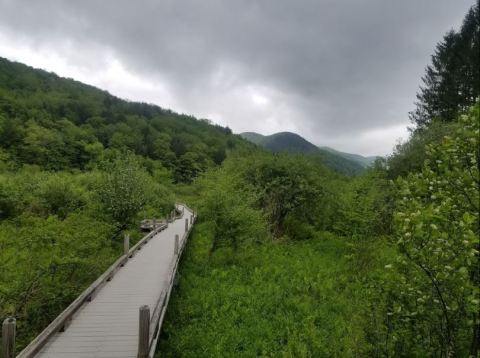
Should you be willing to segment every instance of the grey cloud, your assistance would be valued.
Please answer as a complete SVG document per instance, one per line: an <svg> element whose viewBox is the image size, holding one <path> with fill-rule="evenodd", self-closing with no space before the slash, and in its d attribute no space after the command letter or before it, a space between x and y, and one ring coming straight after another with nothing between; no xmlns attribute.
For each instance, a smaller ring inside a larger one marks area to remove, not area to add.
<svg viewBox="0 0 480 358"><path fill-rule="evenodd" d="M179 104L194 114L218 113L222 118L212 118L239 130L262 128L258 123L275 117L276 129L286 124L317 144L337 145L340 149L358 151L371 154L377 150L384 154L394 143L393 139L378 144L365 142L362 135L370 131L407 124L407 113L412 107L421 76L435 45L447 30L459 24L473 0L424 0L388 1L384 0L314 1L267 0L223 1L219 0L197 1L152 0L134 1L0 0L0 31L10 31L54 51L68 43L84 53L87 61L101 61L99 47L109 52L129 70L151 80L166 82ZM238 90L249 86L263 87L271 100L264 109L251 108Z"/></svg>

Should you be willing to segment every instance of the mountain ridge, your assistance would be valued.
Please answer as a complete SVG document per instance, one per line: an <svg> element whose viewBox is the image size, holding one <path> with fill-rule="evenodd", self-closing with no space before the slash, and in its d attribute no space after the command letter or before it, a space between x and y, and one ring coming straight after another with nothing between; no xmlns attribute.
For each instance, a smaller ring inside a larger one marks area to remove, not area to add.
<svg viewBox="0 0 480 358"><path fill-rule="evenodd" d="M321 156L325 164L331 168L345 174L358 174L372 164L378 157L374 156L367 157L357 154L342 152L329 147L320 147L315 145L296 133L290 132L279 132L267 136L254 132L244 132L239 135L247 140L272 152L287 152L301 154L317 155Z"/></svg>

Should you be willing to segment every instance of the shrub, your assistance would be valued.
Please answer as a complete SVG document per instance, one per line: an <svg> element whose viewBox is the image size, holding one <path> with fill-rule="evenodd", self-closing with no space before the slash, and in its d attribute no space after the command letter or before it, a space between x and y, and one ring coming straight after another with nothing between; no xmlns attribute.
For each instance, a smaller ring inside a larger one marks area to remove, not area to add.
<svg viewBox="0 0 480 358"><path fill-rule="evenodd" d="M427 159L420 173L411 173L407 178L398 180L399 192L398 209L395 216L395 233L400 252L397 262L399 277L393 290L398 295L391 309L402 350L407 352L418 351L422 355L434 354L440 356L476 356L479 350L480 334L478 313L480 308L479 247L479 163L479 134L480 104L476 104L467 116L462 116L454 133L443 138L438 144L427 146Z"/></svg>
<svg viewBox="0 0 480 358"><path fill-rule="evenodd" d="M47 215L50 214L57 215L61 220L66 219L67 215L82 207L86 202L86 196L83 190L72 181L72 177L59 174L55 174L45 178L39 185L38 191L38 195L40 199L40 204L45 210Z"/></svg>
<svg viewBox="0 0 480 358"><path fill-rule="evenodd" d="M100 198L104 206L105 211L109 214L112 220L120 231L124 229L129 225L133 223L133 220L146 203L146 198L145 193L147 189L147 173L141 167L138 159L133 154L127 154L123 157L118 157L111 161L103 162L100 168L103 170L101 183L99 189Z"/></svg>

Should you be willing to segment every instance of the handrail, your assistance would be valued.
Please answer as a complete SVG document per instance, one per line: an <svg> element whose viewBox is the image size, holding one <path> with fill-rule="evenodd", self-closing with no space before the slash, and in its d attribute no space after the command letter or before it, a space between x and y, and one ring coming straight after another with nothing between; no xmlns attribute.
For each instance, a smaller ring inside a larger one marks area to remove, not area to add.
<svg viewBox="0 0 480 358"><path fill-rule="evenodd" d="M149 356L152 357L154 356L163 321L169 301L172 289L175 283L175 278L180 260L188 238L193 227L196 217L195 212L184 204L180 204L185 208L192 212L191 220L187 230L184 234L182 238L178 253L174 258L169 268L169 275L167 280L167 288L161 293L153 311L150 323L149 340L150 351ZM183 216L183 210L182 212L182 218Z"/></svg>
<svg viewBox="0 0 480 358"><path fill-rule="evenodd" d="M75 313L77 313L84 303L91 301L96 291L97 291L107 282L111 280L114 275L135 253L138 250L148 242L154 235L168 227L168 223L160 224L160 225L145 236L126 253L119 258L98 278L87 288L57 317L26 347L20 352L17 358L31 358L40 350L55 333L65 330Z"/></svg>

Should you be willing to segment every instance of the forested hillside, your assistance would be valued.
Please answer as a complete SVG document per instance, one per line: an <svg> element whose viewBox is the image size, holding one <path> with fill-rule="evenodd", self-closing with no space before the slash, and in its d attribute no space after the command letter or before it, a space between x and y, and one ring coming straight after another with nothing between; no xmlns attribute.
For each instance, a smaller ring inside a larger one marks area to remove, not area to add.
<svg viewBox="0 0 480 358"><path fill-rule="evenodd" d="M187 202L199 215L180 266L178 287L173 291L166 315L157 354L163 357L287 356L292 357L477 357L480 351L479 201L480 131L479 77L473 66L478 59L479 9L478 0L459 31L447 34L432 59L426 77L435 69L435 83L424 81L410 139L397 147L389 158L378 158L371 166L355 177L331 170L319 156L265 151L221 127L151 105L124 101L98 89L4 59L0 60L0 317L17 317L19 350L33 338L122 253L121 233L129 233L135 242L141 235L137 227L142 218L165 217L177 200ZM458 44L439 54L451 37Z"/></svg>
<svg viewBox="0 0 480 358"><path fill-rule="evenodd" d="M240 134L244 138L257 145L275 153L284 152L296 154L303 154L315 158L332 170L345 175L356 175L362 172L365 166L362 161L357 160L364 157L352 155L348 158L348 153L343 153L332 150L328 150L320 148L309 142L297 134L289 132L276 133L268 136L264 136L253 132L245 132Z"/></svg>
<svg viewBox="0 0 480 358"><path fill-rule="evenodd" d="M358 163L364 167L368 167L373 164L375 160L379 158L379 156L364 156L356 154L343 152L334 149L329 147L319 147L322 149L350 160Z"/></svg>
<svg viewBox="0 0 480 358"><path fill-rule="evenodd" d="M206 120L198 120L192 117L175 113L150 104L125 101L93 87L72 80L60 78L54 74L32 68L0 58L0 147L2 155L19 166L23 164L31 164L47 170L84 169L97 160L115 151L129 151L146 159L155 161L171 171L175 182L189 182L201 172L220 163L225 159L227 151L235 147L241 141L231 134L231 129L212 125Z"/></svg>

